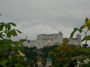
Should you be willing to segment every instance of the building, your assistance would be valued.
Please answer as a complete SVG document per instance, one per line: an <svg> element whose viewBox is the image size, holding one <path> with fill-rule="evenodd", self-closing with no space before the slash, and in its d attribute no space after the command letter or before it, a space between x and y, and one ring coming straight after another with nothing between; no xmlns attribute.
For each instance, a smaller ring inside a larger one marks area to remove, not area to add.
<svg viewBox="0 0 90 67"><path fill-rule="evenodd" d="M48 46L57 45L61 45L63 41L64 37L63 39L63 34L60 30L60 32L56 34L41 34L37 35L37 39L35 40L27 40L27 39L23 42L24 46L29 47L34 47L34 46L38 48L36 49L38 49ZM81 36L82 35L78 34L77 33L76 38L66 38L70 41L68 41L68 45L81 45Z"/></svg>
<svg viewBox="0 0 90 67"><path fill-rule="evenodd" d="M52 67L52 60L50 56L50 54L48 54L48 56L46 60L46 66L44 67L50 67L51 66Z"/></svg>

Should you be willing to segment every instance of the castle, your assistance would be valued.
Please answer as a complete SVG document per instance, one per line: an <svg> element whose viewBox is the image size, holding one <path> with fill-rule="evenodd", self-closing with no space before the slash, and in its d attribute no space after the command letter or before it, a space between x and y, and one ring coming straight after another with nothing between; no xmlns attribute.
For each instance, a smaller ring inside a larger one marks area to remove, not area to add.
<svg viewBox="0 0 90 67"><path fill-rule="evenodd" d="M34 46L38 48L36 49L38 49L48 46L57 45L61 45L63 41L64 37L63 39L63 34L60 30L60 32L56 34L41 34L37 35L37 39L35 40L27 40L27 37L26 39L22 39L20 40L24 40L23 45L26 47L34 47ZM69 40L68 45L81 45L81 36L82 35L78 34L77 33L76 38L66 38Z"/></svg>

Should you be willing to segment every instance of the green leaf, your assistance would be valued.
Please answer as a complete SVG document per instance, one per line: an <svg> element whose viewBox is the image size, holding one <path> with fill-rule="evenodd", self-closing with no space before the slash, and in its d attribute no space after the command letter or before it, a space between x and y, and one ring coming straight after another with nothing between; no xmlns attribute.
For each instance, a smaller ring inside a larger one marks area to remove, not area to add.
<svg viewBox="0 0 90 67"><path fill-rule="evenodd" d="M83 28L85 28L83 24L80 28L80 29L77 30L81 33L83 30Z"/></svg>
<svg viewBox="0 0 90 67"><path fill-rule="evenodd" d="M75 32L73 30L71 34L70 33L70 38L72 38Z"/></svg>
<svg viewBox="0 0 90 67"><path fill-rule="evenodd" d="M83 30L79 30L80 34L82 31Z"/></svg>
<svg viewBox="0 0 90 67"><path fill-rule="evenodd" d="M76 31L79 31L81 34L83 27L83 25L80 29L76 28L74 28L74 29L70 35L70 38L72 38Z"/></svg>
<svg viewBox="0 0 90 67"><path fill-rule="evenodd" d="M6 27L9 31L11 28L10 24L8 23L7 22Z"/></svg>
<svg viewBox="0 0 90 67"><path fill-rule="evenodd" d="M0 31L2 31L4 26L5 25L0 25Z"/></svg>
<svg viewBox="0 0 90 67"><path fill-rule="evenodd" d="M88 19L90 19L86 17L85 21L86 23Z"/></svg>
<svg viewBox="0 0 90 67"><path fill-rule="evenodd" d="M8 24L15 26L16 26L16 24L11 22Z"/></svg>
<svg viewBox="0 0 90 67"><path fill-rule="evenodd" d="M17 36L17 34L14 28L12 31L11 29L11 33L13 36Z"/></svg>
<svg viewBox="0 0 90 67"><path fill-rule="evenodd" d="M74 31L78 30L78 28L74 28Z"/></svg>
<svg viewBox="0 0 90 67"><path fill-rule="evenodd" d="M4 23L2 21L0 24L0 31L2 31L4 27Z"/></svg>
<svg viewBox="0 0 90 67"><path fill-rule="evenodd" d="M5 29L8 29L8 23L5 23Z"/></svg>
<svg viewBox="0 0 90 67"><path fill-rule="evenodd" d="M84 28L85 28L83 24L80 28L82 30Z"/></svg>
<svg viewBox="0 0 90 67"><path fill-rule="evenodd" d="M70 37L71 39L76 31L75 27L74 29L70 35Z"/></svg>
<svg viewBox="0 0 90 67"><path fill-rule="evenodd" d="M0 60L0 65L5 66L5 64L9 61L5 60Z"/></svg>
<svg viewBox="0 0 90 67"><path fill-rule="evenodd" d="M3 38L3 36L6 36L2 33L4 32L0 32L0 38Z"/></svg>
<svg viewBox="0 0 90 67"><path fill-rule="evenodd" d="M8 38L11 37L11 31L9 31L8 33L7 31L7 36Z"/></svg>
<svg viewBox="0 0 90 67"><path fill-rule="evenodd" d="M15 30L19 33L23 33L21 31L17 30Z"/></svg>
<svg viewBox="0 0 90 67"><path fill-rule="evenodd" d="M90 36L85 36L81 41L81 42L86 40L90 40Z"/></svg>

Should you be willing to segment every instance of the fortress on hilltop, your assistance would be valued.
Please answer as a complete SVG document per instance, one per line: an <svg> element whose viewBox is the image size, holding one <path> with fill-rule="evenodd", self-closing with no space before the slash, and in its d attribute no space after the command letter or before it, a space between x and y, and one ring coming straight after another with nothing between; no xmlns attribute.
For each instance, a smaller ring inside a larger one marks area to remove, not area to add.
<svg viewBox="0 0 90 67"><path fill-rule="evenodd" d="M60 30L60 32L56 34L41 34L37 35L37 39L35 40L27 40L27 36L26 39L19 39L21 40L19 41L24 40L23 45L26 47L34 47L34 46L38 48L36 49L38 49L48 46L57 45L61 45L63 41L64 37L63 39L63 34ZM67 38L69 41L67 45L81 45L81 36L82 35L78 34L77 33L76 38Z"/></svg>

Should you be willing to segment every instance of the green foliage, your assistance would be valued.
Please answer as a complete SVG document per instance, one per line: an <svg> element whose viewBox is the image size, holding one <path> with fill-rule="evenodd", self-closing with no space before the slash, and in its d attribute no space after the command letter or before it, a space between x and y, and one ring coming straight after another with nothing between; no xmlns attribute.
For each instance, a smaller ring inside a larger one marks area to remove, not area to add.
<svg viewBox="0 0 90 67"><path fill-rule="evenodd" d="M23 49L23 47L22 42L18 42L12 41L11 37L14 37L18 35L18 33L22 33L20 31L14 28L13 30L12 26L16 27L16 24L11 22L10 23L6 23L2 22L0 24L0 65L4 67L5 65L6 67L9 66L10 67L14 65L16 67L22 67L24 66L20 63L23 62L24 57L15 55L12 56L12 51L24 50ZM11 56L11 58L8 57ZM5 52L4 53L4 51L5 51Z"/></svg>
<svg viewBox="0 0 90 67"><path fill-rule="evenodd" d="M80 33L84 32L85 34L84 38L80 41L86 41L87 44L87 40L90 40L90 36L88 35L87 34L89 30L90 32L90 19L88 17L87 19L86 17L85 22L80 28L74 28L74 29L71 34L70 37L72 38L76 31L77 32L78 31ZM87 29L85 32L84 29Z"/></svg>
<svg viewBox="0 0 90 67"><path fill-rule="evenodd" d="M24 53L28 59L28 60L32 60L35 59L33 58L37 56L37 53L33 50L36 50L36 47L28 48L29 47L24 47Z"/></svg>
<svg viewBox="0 0 90 67"><path fill-rule="evenodd" d="M8 61L9 60L0 60L0 65L5 66Z"/></svg>
<svg viewBox="0 0 90 67"><path fill-rule="evenodd" d="M50 55L51 53L53 60L54 58L53 63L54 61L53 66L55 67L59 67L60 66L65 67L63 66L68 67L69 63L70 65L71 59L72 58L76 58L78 60L84 61L82 60L88 57L90 58L89 55L90 57L89 53L90 55L90 48L84 48L80 46L76 46L70 47L65 45L68 43L68 39L66 37L63 41L62 45L58 47L57 46L54 50L56 51L52 51L51 50ZM86 17L85 22L80 28L74 28L70 36L72 38L77 31L80 33L84 32L85 36L84 37L81 41L86 41L84 45L84 47L88 46L87 41L88 40L90 40L90 36L88 35L87 34L89 30L90 32L90 20L88 17L87 19ZM90 66L90 62L89 64L84 64L80 67L86 67L84 66L89 67ZM83 57L78 57L81 56Z"/></svg>
<svg viewBox="0 0 90 67"><path fill-rule="evenodd" d="M82 33L83 29L85 28L83 24L80 28L74 28L70 36L71 39L75 33L75 32L79 31L78 32Z"/></svg>
<svg viewBox="0 0 90 67"><path fill-rule="evenodd" d="M64 38L63 41L62 45L67 45L69 40L66 38Z"/></svg>
<svg viewBox="0 0 90 67"><path fill-rule="evenodd" d="M49 52L54 51L56 50L54 50L57 46L58 48L58 45L54 45L52 46L44 47L42 50L41 48L41 52L44 53L40 56L44 56L42 57L47 58Z"/></svg>
<svg viewBox="0 0 90 67"><path fill-rule="evenodd" d="M27 62L26 62L28 66L30 64L31 67L34 67L32 66L36 64L36 63L35 59L38 55L37 51L39 50L35 48L37 47L30 47L32 48L24 47L24 53L27 58ZM40 54L42 64L45 65L46 63L46 59L48 55L48 54L50 51L54 51L55 47L58 47L58 45L55 45L51 46L45 47L41 49L40 48L40 52L39 56ZM54 60L54 57L53 59L51 55L52 60ZM53 61L53 63L54 63L54 62Z"/></svg>
<svg viewBox="0 0 90 67"><path fill-rule="evenodd" d="M51 51L50 54L51 54L53 59L54 59L53 62L54 62L56 67L60 66L64 66L64 64L71 62L70 61L70 57L69 59L70 55L71 51L72 53L72 49L69 47L64 45L60 45L62 46L59 46L54 49L56 51ZM68 62L67 61L68 59ZM58 64L57 65L57 63L58 63Z"/></svg>
<svg viewBox="0 0 90 67"><path fill-rule="evenodd" d="M90 36L86 36L80 41L90 40Z"/></svg>
<svg viewBox="0 0 90 67"><path fill-rule="evenodd" d="M68 65L71 61L71 57L76 57L82 55L86 57L90 54L90 48L84 48L80 46L69 47L69 46L62 45L58 47L57 46L54 50L56 51L51 51L50 54L51 54L53 59L55 59L53 61L53 65L56 67L58 67L58 64L60 66L64 66L68 67ZM83 58L84 58L84 57L83 56Z"/></svg>

